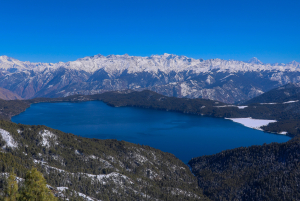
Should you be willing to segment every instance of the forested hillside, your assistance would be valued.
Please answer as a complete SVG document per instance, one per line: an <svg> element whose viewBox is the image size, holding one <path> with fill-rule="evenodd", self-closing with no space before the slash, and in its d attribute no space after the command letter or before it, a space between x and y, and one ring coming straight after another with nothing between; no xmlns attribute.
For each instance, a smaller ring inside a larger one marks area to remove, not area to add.
<svg viewBox="0 0 300 201"><path fill-rule="evenodd" d="M244 104L261 103L279 103L286 102L292 100L300 100L300 83L294 84L291 83L275 89L273 89L244 103Z"/></svg>
<svg viewBox="0 0 300 201"><path fill-rule="evenodd" d="M191 160L189 164L192 168L192 172L197 176L199 187L204 190L204 194L213 200L255 200L259 201L270 200L300 200L300 191L299 187L300 183L300 139L297 137L285 143L276 143L260 146L252 146L247 148L243 147L231 150L224 151L215 155L198 157Z"/></svg>
<svg viewBox="0 0 300 201"><path fill-rule="evenodd" d="M38 168L43 174L47 181L47 183L53 187L64 187L84 194L99 200L207 200L198 187L196 179L192 174L187 166L173 155L147 146L138 145L122 141L112 140L103 140L83 138L72 134L68 134L43 126L31 126L12 123L5 121L0 121L0 146L3 150L0 154L0 169L2 173L10 173L13 167L18 177L24 178L26 171L33 166ZM4 183L4 175L0 181L3 189Z"/></svg>

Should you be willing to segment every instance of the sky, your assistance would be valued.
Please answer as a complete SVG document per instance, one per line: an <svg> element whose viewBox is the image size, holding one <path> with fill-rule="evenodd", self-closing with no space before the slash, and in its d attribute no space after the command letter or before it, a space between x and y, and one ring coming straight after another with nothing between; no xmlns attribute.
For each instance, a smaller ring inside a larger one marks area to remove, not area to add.
<svg viewBox="0 0 300 201"><path fill-rule="evenodd" d="M105 55L118 54L128 54L134 56L150 56L156 54L168 53L196 58L210 59L215 58L246 61L255 56L265 63L287 63L295 60L300 62L300 0L258 0L184 0L178 1L158 0L102 0L12 0L2 0L0 6L0 55L6 55L23 61L40 62L49 62L70 61L87 56L99 54Z"/></svg>

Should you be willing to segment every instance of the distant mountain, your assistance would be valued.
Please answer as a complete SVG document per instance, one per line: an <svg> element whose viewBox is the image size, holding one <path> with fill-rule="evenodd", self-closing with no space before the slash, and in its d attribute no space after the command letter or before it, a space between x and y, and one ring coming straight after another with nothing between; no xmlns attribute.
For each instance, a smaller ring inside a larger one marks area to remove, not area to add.
<svg viewBox="0 0 300 201"><path fill-rule="evenodd" d="M288 84L283 86L269 91L265 93L250 100L245 102L244 104L263 103L280 103L290 101L299 101L300 99L300 83L296 83L298 84Z"/></svg>
<svg viewBox="0 0 300 201"><path fill-rule="evenodd" d="M274 88L290 83L298 83L300 80L300 64L294 61L287 64L264 64L254 57L247 62L232 60L211 59L207 60L189 58L185 56L179 56L171 54L155 55L147 57L130 56L126 54L124 55L110 55L108 56L98 55L82 58L75 61L54 63L38 63L24 62L5 56L0 56L0 87L10 90L25 99L37 97L64 97L69 95L82 94L86 95L126 89L139 90L148 89L168 96L211 99L229 103L243 102L259 95Z"/></svg>
<svg viewBox="0 0 300 201"><path fill-rule="evenodd" d="M0 99L7 100L18 100L22 99L20 96L6 89L0 87Z"/></svg>
<svg viewBox="0 0 300 201"><path fill-rule="evenodd" d="M248 63L253 64L262 65L263 63L255 57L251 58L248 62Z"/></svg>

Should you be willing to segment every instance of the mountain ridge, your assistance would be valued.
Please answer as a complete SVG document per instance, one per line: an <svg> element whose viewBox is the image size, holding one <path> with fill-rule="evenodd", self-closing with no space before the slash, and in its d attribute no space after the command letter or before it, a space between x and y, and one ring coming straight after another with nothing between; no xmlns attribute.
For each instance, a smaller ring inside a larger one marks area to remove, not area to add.
<svg viewBox="0 0 300 201"><path fill-rule="evenodd" d="M52 63L40 62L21 61L11 57L4 55L0 56L0 64L1 68L9 68L21 66L25 66L29 69L33 69L37 67L52 68L57 68L61 66L65 66L74 69L79 70L83 70L91 73L97 70L101 69L101 67L95 68L92 66L88 66L88 68L78 68L80 64L77 62L84 62L92 60L107 59L111 61L111 60L118 59L124 60L125 59L136 59L141 61L146 60L156 59L161 60L168 60L187 61L184 63L188 66L192 66L194 68L188 68L188 70L196 70L198 66L198 68L206 68L204 72L207 72L214 69L209 67L217 67L221 64L226 66L221 70L231 70L230 67L234 67L236 65L240 65L240 68L235 67L235 71L242 71L265 70L278 70L282 71L287 70L299 71L300 69L292 69L295 68L300 68L300 63L295 60L285 64L283 63L264 63L259 60L255 57L252 58L246 62L241 61L237 60L226 60L217 58L204 60L202 59L196 59L182 55L178 55L165 53L162 55L154 55L142 57L143 56L129 56L128 54L120 55L113 55L104 56L100 54L79 58L74 61ZM157 71L157 67L153 69L142 69L145 70L150 70ZM179 70L186 70L186 65L180 69L176 69ZM101 63L96 63L95 61L94 65L101 65ZM280 68L284 66L289 69ZM163 71L167 69L159 69ZM175 67L171 70L176 70ZM247 68L243 68L244 65ZM171 67L172 65L168 66Z"/></svg>
<svg viewBox="0 0 300 201"><path fill-rule="evenodd" d="M168 96L192 98L201 98L221 101L227 103L233 103L244 102L274 88L290 83L295 83L300 82L300 64L297 62L291 62L287 64L262 64L256 58L250 63L234 60L210 59L211 60L196 59L166 53L162 55L153 55L149 57L143 57L124 55L111 55L107 56L99 55L77 59L76 61L52 63L38 63L24 62L5 56L0 56L0 87L7 89L15 93L24 99L40 97L48 97L53 98L79 94L86 95L97 94L110 91L124 90L129 89L139 91L147 89Z"/></svg>

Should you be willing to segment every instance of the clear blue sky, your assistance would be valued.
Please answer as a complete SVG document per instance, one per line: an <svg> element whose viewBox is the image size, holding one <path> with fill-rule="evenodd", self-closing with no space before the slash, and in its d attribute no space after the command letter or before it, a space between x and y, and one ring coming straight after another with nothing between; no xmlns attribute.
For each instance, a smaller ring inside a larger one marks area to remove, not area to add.
<svg viewBox="0 0 300 201"><path fill-rule="evenodd" d="M87 56L98 54L106 55L115 54L126 54L140 56L148 56L155 54L171 53L196 58L208 59L213 58L245 60L255 57L266 63L282 62L286 63L295 60L300 62L300 0L259 0L190 0L174 1L160 0L137 0L133 1L127 0L108 0L104 1L96 0L2 0L0 6L0 55L7 55L23 61L42 62L49 62L68 61Z"/></svg>

